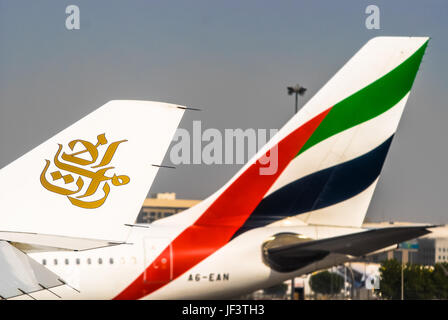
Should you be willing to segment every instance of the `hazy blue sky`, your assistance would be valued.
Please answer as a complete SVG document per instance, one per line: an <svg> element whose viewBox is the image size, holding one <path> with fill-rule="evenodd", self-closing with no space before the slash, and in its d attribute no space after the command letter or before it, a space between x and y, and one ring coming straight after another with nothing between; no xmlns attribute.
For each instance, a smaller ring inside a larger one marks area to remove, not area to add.
<svg viewBox="0 0 448 320"><path fill-rule="evenodd" d="M0 0L0 167L2 167L109 100L116 99L139 99L171 102L202 109L202 112L187 112L180 126L189 129L193 120L201 120L204 128L279 128L293 115L293 99L286 94L286 86L299 82L310 89L301 103L307 100L369 39L378 35L425 36L432 37L367 216L371 220L397 220L448 223L446 204L448 176L447 166L448 108L446 101L448 73L447 55L448 49L448 2L444 0L414 1L192 1L36 1ZM179 197L203 199L226 182L238 169L240 165L181 165L176 170L161 170L150 192L176 192ZM78 5L81 12L81 30L69 31L65 28L65 7L70 4ZM378 5L381 11L381 30L365 29L365 7L370 4Z"/></svg>

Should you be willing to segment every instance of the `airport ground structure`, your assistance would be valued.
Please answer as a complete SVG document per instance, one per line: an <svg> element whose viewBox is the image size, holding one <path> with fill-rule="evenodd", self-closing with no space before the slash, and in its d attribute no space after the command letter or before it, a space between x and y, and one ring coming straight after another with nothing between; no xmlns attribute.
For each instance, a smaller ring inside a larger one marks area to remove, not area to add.
<svg viewBox="0 0 448 320"><path fill-rule="evenodd" d="M143 205L139 214L137 218L137 223L151 223L156 220L167 217L187 209L191 207L200 202L200 200L176 199L176 193L158 193L152 195L144 201Z"/></svg>
<svg viewBox="0 0 448 320"><path fill-rule="evenodd" d="M379 270L381 262L391 259L395 259L402 263L419 264L425 266L433 266L437 263L448 262L448 225L442 225L429 234L409 242L404 246L393 248L389 250L357 259L343 265L331 267L328 271L336 273L344 277L344 288L340 294L332 296L331 299L378 299L374 292L365 287L365 280L370 277L379 277ZM167 217L187 209L202 201L191 199L176 199L176 193L162 193L152 194L144 202L136 222L140 223L149 224L156 220ZM247 299L291 299L291 282L287 280L284 284L270 290L260 290L240 298ZM295 299L324 299L329 298L314 294L309 284L310 274L295 278ZM388 222L367 222L363 223L363 228L378 228L417 225L423 225L421 223L386 221Z"/></svg>

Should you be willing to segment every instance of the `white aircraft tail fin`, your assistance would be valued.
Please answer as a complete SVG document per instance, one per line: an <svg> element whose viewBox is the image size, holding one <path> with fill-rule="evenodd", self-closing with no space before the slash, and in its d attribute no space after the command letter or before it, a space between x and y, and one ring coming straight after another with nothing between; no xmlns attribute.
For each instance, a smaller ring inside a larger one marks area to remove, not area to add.
<svg viewBox="0 0 448 320"><path fill-rule="evenodd" d="M29 152L17 160L0 170L0 231L12 233L56 235L67 237L124 241L130 229L124 224L133 224L158 170L185 109L176 105L154 102L124 100L109 102Z"/></svg>
<svg viewBox="0 0 448 320"><path fill-rule="evenodd" d="M194 266L216 252L241 233L250 229L277 223L289 226L293 223L347 226L360 226L363 220L386 155L427 45L428 38L382 38L371 40L259 151L233 178L215 193L195 206L183 212L155 222L155 224L175 224L180 232L168 246L154 259L144 272L151 272L153 278L165 279L167 272L159 267L172 255L182 262L174 264L169 277L175 279L183 275ZM137 299L163 287L163 281L143 285L147 273L143 273L114 299Z"/></svg>
<svg viewBox="0 0 448 320"><path fill-rule="evenodd" d="M296 217L293 223L347 226L361 226L378 180L383 164L418 70L429 39L425 37L377 37L366 43L293 118L223 187L204 201L177 217L177 222L182 219L197 226L229 226L222 238L227 240L249 229L274 223L290 225L292 221L286 218Z"/></svg>
<svg viewBox="0 0 448 320"><path fill-rule="evenodd" d="M282 216L295 216L307 224L360 227L365 217L390 146L398 125L429 40L425 37L377 37L366 43L304 107L289 124L306 122L321 116L322 120L267 194L255 213L266 212L266 209L276 207L276 214Z"/></svg>

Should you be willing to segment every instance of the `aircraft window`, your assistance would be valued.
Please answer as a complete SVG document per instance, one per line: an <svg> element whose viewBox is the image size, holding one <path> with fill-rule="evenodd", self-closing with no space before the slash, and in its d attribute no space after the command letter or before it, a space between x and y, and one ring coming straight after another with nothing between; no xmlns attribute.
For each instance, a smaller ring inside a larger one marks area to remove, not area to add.
<svg viewBox="0 0 448 320"><path fill-rule="evenodd" d="M131 258L133 264L136 264L136 258L134 257Z"/></svg>
<svg viewBox="0 0 448 320"><path fill-rule="evenodd" d="M109 261L110 264L113 264L114 263L114 259L112 258L110 258Z"/></svg>
<svg viewBox="0 0 448 320"><path fill-rule="evenodd" d="M98 264L102 264L102 259L100 257L98 260Z"/></svg>
<svg viewBox="0 0 448 320"><path fill-rule="evenodd" d="M79 265L80 264L80 260L78 257L76 260L76 264Z"/></svg>
<svg viewBox="0 0 448 320"><path fill-rule="evenodd" d="M69 259L65 259L65 264L68 265L69 263Z"/></svg>
<svg viewBox="0 0 448 320"><path fill-rule="evenodd" d="M57 265L58 263L57 259L54 259L54 265Z"/></svg>
<svg viewBox="0 0 448 320"><path fill-rule="evenodd" d="M122 256L120 260L121 264L125 264L125 258L123 257Z"/></svg>
<svg viewBox="0 0 448 320"><path fill-rule="evenodd" d="M46 265L46 259L43 259L42 262L43 265Z"/></svg>
<svg viewBox="0 0 448 320"><path fill-rule="evenodd" d="M91 262L91 258L88 258L87 260L87 264L89 264L90 266Z"/></svg>

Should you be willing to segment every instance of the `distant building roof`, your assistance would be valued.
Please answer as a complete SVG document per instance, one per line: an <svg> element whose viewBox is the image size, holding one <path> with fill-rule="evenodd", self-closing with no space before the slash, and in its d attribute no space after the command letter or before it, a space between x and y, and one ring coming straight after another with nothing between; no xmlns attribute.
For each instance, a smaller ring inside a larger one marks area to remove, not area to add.
<svg viewBox="0 0 448 320"><path fill-rule="evenodd" d="M202 200L180 199L176 199L174 193L174 197L166 197L148 198L144 200L143 207L155 207L176 208L188 208L193 206L200 202Z"/></svg>

